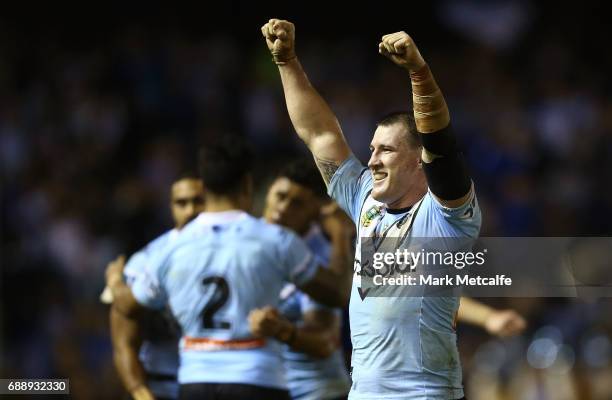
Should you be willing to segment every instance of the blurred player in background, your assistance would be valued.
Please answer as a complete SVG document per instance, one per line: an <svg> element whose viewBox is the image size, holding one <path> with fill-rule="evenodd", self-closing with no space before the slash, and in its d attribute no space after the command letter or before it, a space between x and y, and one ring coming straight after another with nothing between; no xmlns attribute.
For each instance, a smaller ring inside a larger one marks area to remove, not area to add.
<svg viewBox="0 0 612 400"><path fill-rule="evenodd" d="M206 190L205 211L183 229L171 245L147 257L147 273L137 276L131 291L119 278L122 265L118 261L107 275L116 302L124 313L131 314L145 307L161 310L167 303L181 327L183 336L180 341L179 399L289 399L278 341L288 343L297 335L292 325L275 333L275 340L254 337L249 330L248 315L252 309L278 305L280 292L286 282L293 283L312 297L333 306L343 306L347 303L351 271L346 265L350 246L347 238L338 235L332 240L345 240L346 244L333 246L330 268L319 267L318 262L301 239L291 231L267 223L248 214L252 201L251 154L240 137L221 136L217 142L204 147L200 155L200 170Z"/></svg>
<svg viewBox="0 0 612 400"><path fill-rule="evenodd" d="M274 337L278 331L292 330L296 333L283 348L283 359L286 371L288 385L292 399L311 400L346 399L350 386L350 380L342 352L340 340L342 319L342 310L328 307L317 302L291 284L287 284L281 292L281 302L278 307L266 307L252 311L249 318L252 332L260 336ZM353 239L354 229L350 220L325 193L325 188L313 162L302 160L291 164L281 171L268 189L264 213L266 221L290 228L301 236L323 266L330 263L331 245L329 238L340 235ZM342 252L349 255L345 261L348 269L353 262L348 249ZM334 244L347 246L347 239L332 240Z"/></svg>
<svg viewBox="0 0 612 400"><path fill-rule="evenodd" d="M110 314L111 337L115 364L120 377L126 389L135 400L159 399L178 399L177 373L179 364L178 355L178 340L180 336L176 322L167 308L161 311L150 311L138 318L134 316L128 317L111 307ZM193 174L184 174L171 185L170 206L175 228L154 239L145 248L131 256L124 269L125 280L130 287L139 274L143 275L148 255L172 243L181 229L204 209L204 189L201 180ZM112 296L107 288L101 297L104 302L112 302Z"/></svg>
<svg viewBox="0 0 612 400"><path fill-rule="evenodd" d="M366 169L352 153L335 115L310 83L297 58L295 50L295 28L289 21L271 19L261 30L274 61L278 65L290 118L297 133L312 153L330 194L351 217L358 229L353 284L349 308L351 336L353 346L351 399L415 399L454 400L464 397L461 368L456 342L455 319L459 306L459 297L405 296L376 297L367 295L372 288L362 287L362 279L371 273L360 265L362 245L369 252L373 246L363 237L387 241L392 251L409 248L413 238L465 238L465 244L479 236L481 216L470 176L449 124L450 116L443 96L430 70L410 36L403 31L383 36L379 46L379 52L404 69L411 80L414 112L390 114L379 122L370 145L371 156Z"/></svg>

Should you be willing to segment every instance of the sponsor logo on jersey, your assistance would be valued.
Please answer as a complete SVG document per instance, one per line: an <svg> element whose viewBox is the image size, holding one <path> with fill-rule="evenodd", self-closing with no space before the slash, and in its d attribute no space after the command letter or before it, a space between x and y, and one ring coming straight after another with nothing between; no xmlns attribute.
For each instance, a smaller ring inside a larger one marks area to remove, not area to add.
<svg viewBox="0 0 612 400"><path fill-rule="evenodd" d="M364 227L368 227L374 219L375 219L382 215L382 207L377 205L375 205L370 208L364 213L362 214L361 221L361 225Z"/></svg>

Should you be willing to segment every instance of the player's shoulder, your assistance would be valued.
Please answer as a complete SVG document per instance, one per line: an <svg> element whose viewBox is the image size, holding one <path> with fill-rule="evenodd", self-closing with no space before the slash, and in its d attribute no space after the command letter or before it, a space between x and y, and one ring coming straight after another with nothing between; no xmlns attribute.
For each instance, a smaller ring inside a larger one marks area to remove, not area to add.
<svg viewBox="0 0 612 400"><path fill-rule="evenodd" d="M330 184L329 191L332 192L336 186L342 182L353 182L351 181L364 182L369 181L371 185L371 176L368 172L368 168L362 164L360 160L353 154L350 154L340 165L332 177Z"/></svg>
<svg viewBox="0 0 612 400"><path fill-rule="evenodd" d="M174 238L178 237L178 232L175 228L165 232L154 239L132 255L126 264L124 271L125 277L131 277L135 276L144 270L148 263L149 258L156 254L158 254L170 245Z"/></svg>
<svg viewBox="0 0 612 400"><path fill-rule="evenodd" d="M230 235L232 240L247 240L254 239L264 241L277 239L285 234L284 228L266 222L260 218L255 217L245 212L239 211L229 211L231 212L213 213L203 213L184 227L174 242L172 247L179 247L196 240L200 241L205 238L211 238L220 237L224 235Z"/></svg>
<svg viewBox="0 0 612 400"><path fill-rule="evenodd" d="M130 256L126 264L123 272L127 282L131 285L136 276L143 272L146 266L147 262L147 254L143 249L136 252Z"/></svg>
<svg viewBox="0 0 612 400"><path fill-rule="evenodd" d="M179 231L176 229L172 229L165 232L151 241L143 250L145 252L153 252L158 251L166 247L170 244L178 237Z"/></svg>
<svg viewBox="0 0 612 400"><path fill-rule="evenodd" d="M347 171L351 171L351 173L359 177L363 175L367 172L368 169L352 152L340 165L338 169L340 173Z"/></svg>

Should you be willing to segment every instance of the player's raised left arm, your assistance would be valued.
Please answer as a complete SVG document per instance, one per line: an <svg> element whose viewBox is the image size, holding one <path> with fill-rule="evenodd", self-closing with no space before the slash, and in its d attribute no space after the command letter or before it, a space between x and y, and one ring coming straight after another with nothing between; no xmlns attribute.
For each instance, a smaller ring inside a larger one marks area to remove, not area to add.
<svg viewBox="0 0 612 400"><path fill-rule="evenodd" d="M430 190L444 206L452 208L461 206L470 199L472 192L472 183L464 160L450 127L450 114L443 95L437 84L429 67L420 53L412 38L406 33L402 31L383 36L379 45L379 52L401 67L409 72L411 81L413 98L413 110L417 130L421 135L423 146L422 157L423 167Z"/></svg>

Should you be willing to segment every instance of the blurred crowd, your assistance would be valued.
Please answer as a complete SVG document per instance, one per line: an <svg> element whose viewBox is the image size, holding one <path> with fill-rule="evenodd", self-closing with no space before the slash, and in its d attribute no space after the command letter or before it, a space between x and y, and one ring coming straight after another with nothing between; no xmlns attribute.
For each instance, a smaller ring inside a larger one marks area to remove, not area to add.
<svg viewBox="0 0 612 400"><path fill-rule="evenodd" d="M248 136L257 151L258 214L262 195L277 166L306 151L291 129L277 72L258 33L262 21L241 16L252 25L246 40L226 30L189 31L177 23L160 30L150 24L124 23L107 29L102 40L79 40L77 32L54 34L44 30L22 35L9 31L0 41L0 148L2 233L0 371L1 377L70 377L75 399L118 399L119 387L112 365L106 308L98 302L105 264L121 252L129 254L171 226L167 191L173 178L184 169L194 169L199 142L233 131ZM522 1L436 1L426 19L415 26L414 36L448 100L453 124L466 154L483 211L482 236L609 236L612 231L612 110L611 54L602 50L606 29L597 17L566 7L551 13L544 6ZM518 338L501 342L471 328L460 327L460 343L468 399L495 399L501 392L513 399L604 399L611 393L612 353L612 306L607 299L587 301L576 299L497 299L489 304L516 308L529 319L529 332ZM313 82L331 104L356 155L367 162L368 146L377 119L390 111L409 108L409 77L377 54L377 36L399 28L414 34L399 18L385 30L341 30L336 35L315 31L316 20L303 17L304 31L297 20L298 55Z"/></svg>

